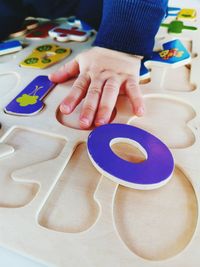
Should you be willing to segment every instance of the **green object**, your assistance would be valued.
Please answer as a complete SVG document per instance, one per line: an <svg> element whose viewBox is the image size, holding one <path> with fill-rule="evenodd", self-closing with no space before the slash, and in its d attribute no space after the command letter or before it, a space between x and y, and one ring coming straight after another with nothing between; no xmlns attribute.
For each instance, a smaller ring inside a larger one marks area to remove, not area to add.
<svg viewBox="0 0 200 267"><path fill-rule="evenodd" d="M52 46L50 45L44 45L37 47L37 50L40 52L48 51L52 49Z"/></svg>
<svg viewBox="0 0 200 267"><path fill-rule="evenodd" d="M56 49L55 53L60 54L67 52L66 51L66 49L60 48L58 49Z"/></svg>
<svg viewBox="0 0 200 267"><path fill-rule="evenodd" d="M33 95L23 94L22 96L16 99L16 100L19 104L20 106L24 107L30 105L35 105L33 104L37 103L37 101L39 97L40 96L35 95L31 96Z"/></svg>
<svg viewBox="0 0 200 267"><path fill-rule="evenodd" d="M40 36L44 33L40 31L36 31L35 30L34 35L39 37Z"/></svg>
<svg viewBox="0 0 200 267"><path fill-rule="evenodd" d="M39 59L37 58L29 58L24 61L26 64L33 64L37 63Z"/></svg>
<svg viewBox="0 0 200 267"><path fill-rule="evenodd" d="M178 34L183 32L181 31L185 29L188 30L197 30L197 28L195 27L189 26L185 26L183 22L182 21L178 21L176 20L174 21L173 21L169 24L161 24L162 27L166 27L168 28L168 32L170 33L174 33Z"/></svg>
<svg viewBox="0 0 200 267"><path fill-rule="evenodd" d="M44 59L43 58L41 62L44 64L50 63L51 61L51 59L45 58Z"/></svg>

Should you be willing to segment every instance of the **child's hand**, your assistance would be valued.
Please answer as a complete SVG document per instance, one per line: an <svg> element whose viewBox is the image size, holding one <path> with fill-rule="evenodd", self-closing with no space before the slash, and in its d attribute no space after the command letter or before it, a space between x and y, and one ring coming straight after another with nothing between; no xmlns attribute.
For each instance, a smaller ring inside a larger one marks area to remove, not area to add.
<svg viewBox="0 0 200 267"><path fill-rule="evenodd" d="M68 80L74 77L78 76L74 83L71 91L67 97L63 101L60 106L61 113L67 114L71 113L80 102L85 97L82 110L80 116L80 127L86 129L90 127L93 122L98 126L109 122L113 110L116 104L117 98L120 92L125 93L129 98L133 108L133 112L138 116L142 116L144 112L144 106L142 97L139 86L139 74L141 58L139 57L132 56L128 54L99 47L94 47L89 50L80 54L73 60L69 62L56 72L49 75L50 80L56 83L60 83Z"/></svg>

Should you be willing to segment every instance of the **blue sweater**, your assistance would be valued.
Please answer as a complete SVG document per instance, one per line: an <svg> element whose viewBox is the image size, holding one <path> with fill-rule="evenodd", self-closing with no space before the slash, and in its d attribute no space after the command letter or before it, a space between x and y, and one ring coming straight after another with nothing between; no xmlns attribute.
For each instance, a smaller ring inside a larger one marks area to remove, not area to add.
<svg viewBox="0 0 200 267"><path fill-rule="evenodd" d="M53 18L74 15L85 21L98 30L98 33L95 41L93 45L108 48L133 54L148 56L151 54L153 48L155 35L166 12L168 0L14 0L0 0L0 40L6 38L8 34L16 30L22 23L25 17L30 16Z"/></svg>

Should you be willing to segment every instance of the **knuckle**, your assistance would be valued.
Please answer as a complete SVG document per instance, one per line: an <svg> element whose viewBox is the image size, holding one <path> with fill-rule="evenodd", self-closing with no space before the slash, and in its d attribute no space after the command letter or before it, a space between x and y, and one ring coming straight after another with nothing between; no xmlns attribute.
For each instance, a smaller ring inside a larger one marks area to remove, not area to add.
<svg viewBox="0 0 200 267"><path fill-rule="evenodd" d="M89 95L94 97L95 96L99 97L101 94L101 90L97 87L92 87L88 92Z"/></svg>
<svg viewBox="0 0 200 267"><path fill-rule="evenodd" d="M136 87L138 85L136 80L132 78L129 78L127 81L127 87Z"/></svg>
<svg viewBox="0 0 200 267"><path fill-rule="evenodd" d="M74 103L76 100L75 96L71 95L70 95L68 96L67 96L65 100L64 99L64 103L67 105L68 104Z"/></svg>
<svg viewBox="0 0 200 267"><path fill-rule="evenodd" d="M107 114L107 115L111 113L110 107L107 105L102 105L100 109L102 114Z"/></svg>
<svg viewBox="0 0 200 267"><path fill-rule="evenodd" d="M100 73L101 72L101 68L97 62L95 63L93 63L91 67L91 74L92 72L95 76L95 73Z"/></svg>
<svg viewBox="0 0 200 267"><path fill-rule="evenodd" d="M133 94L133 100L135 104L142 102L141 101L141 97L137 96L134 96Z"/></svg>
<svg viewBox="0 0 200 267"><path fill-rule="evenodd" d="M85 87L80 84L77 84L73 86L73 90L77 90L81 92L81 93L84 92L85 92Z"/></svg>
<svg viewBox="0 0 200 267"><path fill-rule="evenodd" d="M109 79L106 84L106 86L105 86L108 91L117 91L119 86L118 85L117 81L113 79Z"/></svg>
<svg viewBox="0 0 200 267"><path fill-rule="evenodd" d="M94 113L96 111L95 107L91 104L87 103L86 105L85 103L84 109L85 113Z"/></svg>
<svg viewBox="0 0 200 267"><path fill-rule="evenodd" d="M73 88L74 89L81 91L85 91L85 87L87 86L87 79L84 77L80 77L82 78L78 80L74 83Z"/></svg>
<svg viewBox="0 0 200 267"><path fill-rule="evenodd" d="M93 80L99 79L100 69L98 67L94 67L94 66L90 68L88 72L88 74L91 78Z"/></svg>
<svg viewBox="0 0 200 267"><path fill-rule="evenodd" d="M80 84L84 85L88 83L89 77L87 74L83 74L79 75L79 80Z"/></svg>
<svg viewBox="0 0 200 267"><path fill-rule="evenodd" d="M101 76L104 81L111 78L113 76L113 72L109 70L105 70L100 73L100 78Z"/></svg>
<svg viewBox="0 0 200 267"><path fill-rule="evenodd" d="M93 77L95 78L93 79L95 82L95 84L100 85L103 83L104 83L105 79L103 75L101 73L99 74Z"/></svg>
<svg viewBox="0 0 200 267"><path fill-rule="evenodd" d="M91 71L90 69L89 73L89 77L90 76L92 80L96 80L100 77L99 76L97 71Z"/></svg>

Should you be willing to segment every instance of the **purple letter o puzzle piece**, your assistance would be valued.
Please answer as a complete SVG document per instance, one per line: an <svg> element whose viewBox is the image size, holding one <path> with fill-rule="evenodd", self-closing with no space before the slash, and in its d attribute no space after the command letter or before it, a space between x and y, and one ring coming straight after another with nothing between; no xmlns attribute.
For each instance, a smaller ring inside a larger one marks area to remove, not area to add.
<svg viewBox="0 0 200 267"><path fill-rule="evenodd" d="M96 168L104 175L114 181L122 185L141 190L155 189L167 183L171 178L174 168L174 161L171 153L166 145L160 140L153 135L139 128L124 124L107 124L94 129L89 135L87 144L89 157ZM147 158L144 162L136 163L129 162L118 157L112 150L110 146L112 140L122 138L139 144L146 152Z"/></svg>

